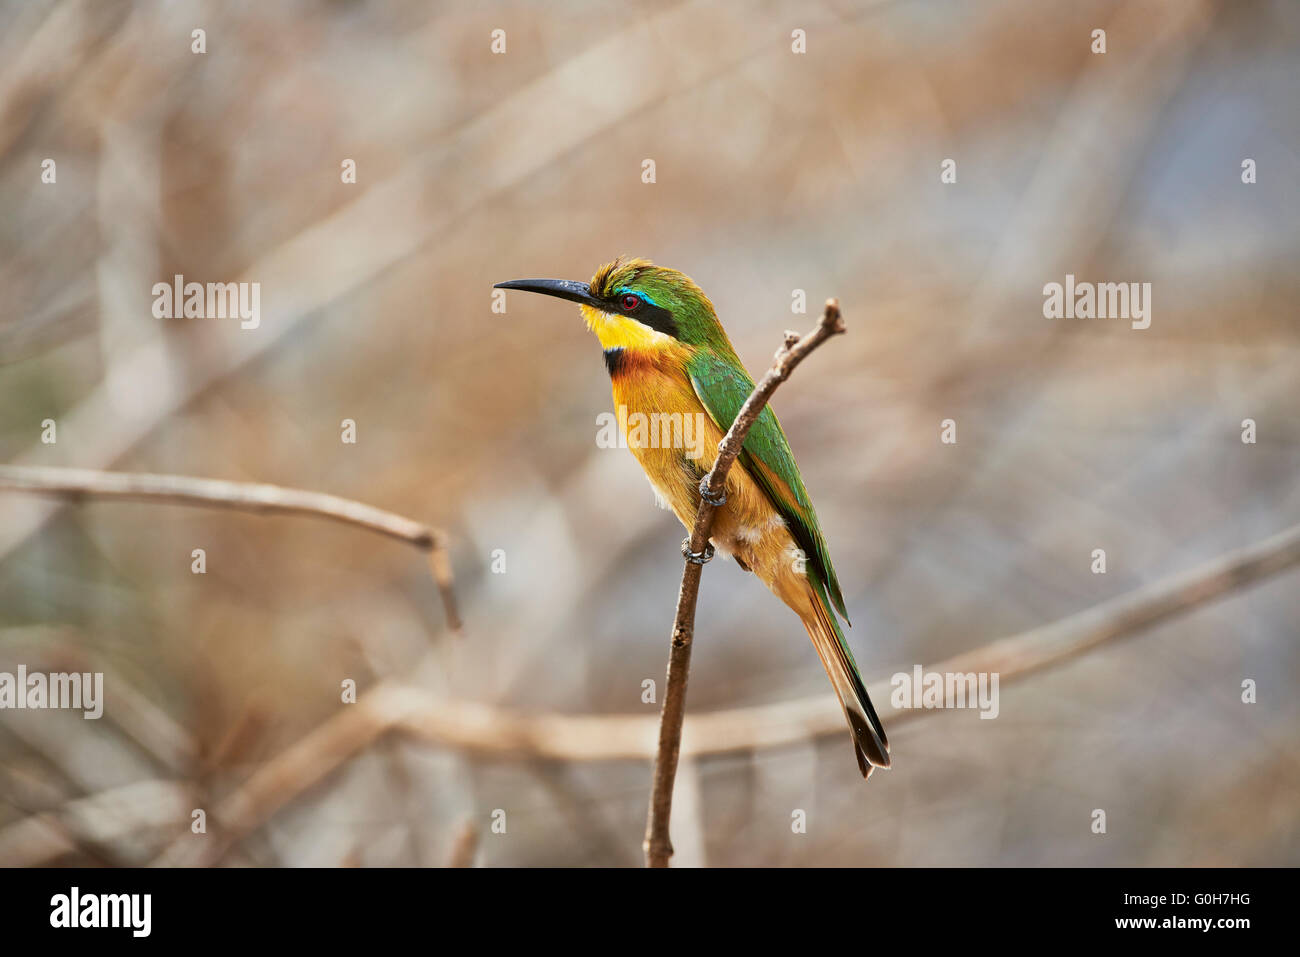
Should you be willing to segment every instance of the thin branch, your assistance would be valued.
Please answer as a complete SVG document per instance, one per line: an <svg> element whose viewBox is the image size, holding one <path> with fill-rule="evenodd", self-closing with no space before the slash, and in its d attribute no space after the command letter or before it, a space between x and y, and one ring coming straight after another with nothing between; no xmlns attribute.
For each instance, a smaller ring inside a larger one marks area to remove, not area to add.
<svg viewBox="0 0 1300 957"><path fill-rule="evenodd" d="M655 761L644 845L647 867L667 867L672 853L669 831L673 789L679 757L696 606L703 564L688 559L683 570L671 640L666 689L660 719L657 755ZM727 474L740 452L749 431L778 386L809 353L833 335L845 332L837 299L827 300L820 322L813 331L801 337L788 331L782 346L777 352L772 366L746 400L720 444L717 458L705 481L708 494L702 496L689 542L689 551L699 556L706 551L717 507L708 500L717 500L725 487Z"/></svg>
<svg viewBox="0 0 1300 957"><path fill-rule="evenodd" d="M300 514L324 518L380 534L408 543L428 553L429 568L441 595L449 630L459 631L461 627L444 533L414 520L355 501L328 494L261 483L247 483L164 474L107 472L88 469L0 465L0 489L52 495L71 500L100 499L153 502L226 508L262 514Z"/></svg>

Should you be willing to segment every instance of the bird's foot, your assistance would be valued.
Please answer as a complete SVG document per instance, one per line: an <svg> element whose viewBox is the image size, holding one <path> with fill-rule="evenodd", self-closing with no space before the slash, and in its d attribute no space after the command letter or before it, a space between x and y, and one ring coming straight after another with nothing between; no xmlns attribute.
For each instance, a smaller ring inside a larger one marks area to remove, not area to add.
<svg viewBox="0 0 1300 957"><path fill-rule="evenodd" d="M706 543L704 550L698 553L691 551L690 546L690 540L689 537L683 540L681 547L682 553L687 561L696 564L702 565L708 562L714 557L715 549L713 545Z"/></svg>
<svg viewBox="0 0 1300 957"><path fill-rule="evenodd" d="M716 496L711 493L709 487L709 476L707 473L700 481L698 488L702 499L708 504L717 507L722 506L727 500L725 488L719 490Z"/></svg>

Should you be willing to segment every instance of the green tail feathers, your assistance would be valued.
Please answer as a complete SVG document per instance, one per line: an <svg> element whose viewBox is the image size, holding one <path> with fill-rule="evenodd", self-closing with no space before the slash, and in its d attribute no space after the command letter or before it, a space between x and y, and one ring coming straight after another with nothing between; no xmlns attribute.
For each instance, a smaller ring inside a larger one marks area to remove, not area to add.
<svg viewBox="0 0 1300 957"><path fill-rule="evenodd" d="M825 586L817 575L809 575L819 601L815 620L805 624L839 697L853 736L858 764L864 777L868 777L873 767L890 767L888 739L882 724L872 704L847 641L832 610Z"/></svg>

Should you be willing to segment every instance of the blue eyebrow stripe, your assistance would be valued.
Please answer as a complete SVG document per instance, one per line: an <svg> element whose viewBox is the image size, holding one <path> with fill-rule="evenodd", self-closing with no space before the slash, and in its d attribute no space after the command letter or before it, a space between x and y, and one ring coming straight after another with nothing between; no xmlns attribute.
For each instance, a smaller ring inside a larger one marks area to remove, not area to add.
<svg viewBox="0 0 1300 957"><path fill-rule="evenodd" d="M631 294L637 296L647 303L653 306L660 305L642 291L632 289L628 287L619 287L615 289L615 293L619 295L626 294Z"/></svg>

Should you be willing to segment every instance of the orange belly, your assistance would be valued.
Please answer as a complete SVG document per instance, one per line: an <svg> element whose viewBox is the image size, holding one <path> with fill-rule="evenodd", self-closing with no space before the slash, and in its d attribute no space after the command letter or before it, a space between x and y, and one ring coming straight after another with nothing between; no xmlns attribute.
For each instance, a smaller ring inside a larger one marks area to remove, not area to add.
<svg viewBox="0 0 1300 957"><path fill-rule="evenodd" d="M653 361L629 361L613 380L613 397L620 430L663 503L674 512L687 530L693 527L700 500L698 482L713 466L723 434L706 412L683 372ZM802 615L808 609L811 593L804 571L806 559L768 496L738 460L727 473L725 503L716 513L711 535L712 544L725 554L732 555L757 575L779 598Z"/></svg>

